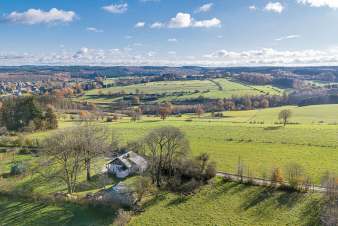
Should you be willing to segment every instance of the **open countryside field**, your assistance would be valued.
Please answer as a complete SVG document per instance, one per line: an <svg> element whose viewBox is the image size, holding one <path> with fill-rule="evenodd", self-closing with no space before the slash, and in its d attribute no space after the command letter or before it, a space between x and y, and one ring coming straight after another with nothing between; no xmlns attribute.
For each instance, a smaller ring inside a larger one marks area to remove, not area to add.
<svg viewBox="0 0 338 226"><path fill-rule="evenodd" d="M143 137L152 129L164 126L174 126L179 128L188 136L193 156L204 152L209 153L211 157L217 164L219 171L235 172L239 156L251 173L258 177L276 167L284 167L291 162L296 162L302 165L307 173L318 184L322 175L327 170L338 172L338 113L338 105L322 105L320 106L298 107L294 106L251 111L231 112L225 112L223 119L213 119L207 114L199 118L194 115L185 115L181 117L173 116L163 121L156 117L146 117L135 123L130 121L128 117L117 122L109 123L102 122L98 124L108 126L116 131L123 144ZM292 109L293 115L290 121L298 124L291 124L284 127L276 123L278 112L284 108ZM62 128L78 125L73 121L66 121L61 124ZM30 137L37 138L48 136L49 132L32 134Z"/></svg>
<svg viewBox="0 0 338 226"><path fill-rule="evenodd" d="M85 92L85 95L80 99L95 102L103 103L112 101L112 99L98 96L100 92L104 94L122 92L135 94L137 92L148 94L167 94L159 100L163 101L194 99L200 96L207 98L229 98L233 96L255 95L272 94L280 95L283 91L273 86L253 86L245 85L225 79L215 79L213 80L200 80L178 81L170 81L152 82L126 86L119 86L102 89L96 89ZM184 94L178 95L179 92L185 92Z"/></svg>
<svg viewBox="0 0 338 226"><path fill-rule="evenodd" d="M197 194L193 196L181 197L174 194L165 194L147 202L145 212L133 218L129 224L134 226L143 225L217 225L314 225L318 225L318 212L321 208L320 195L316 194L287 193L259 187L242 185L234 183L225 183L218 180L215 184L206 186Z"/></svg>

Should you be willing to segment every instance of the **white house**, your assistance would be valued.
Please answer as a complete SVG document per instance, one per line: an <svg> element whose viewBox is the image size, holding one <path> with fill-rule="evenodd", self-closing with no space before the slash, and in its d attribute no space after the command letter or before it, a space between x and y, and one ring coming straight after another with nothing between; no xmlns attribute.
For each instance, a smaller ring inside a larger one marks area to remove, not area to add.
<svg viewBox="0 0 338 226"><path fill-rule="evenodd" d="M108 173L114 174L117 178L124 178L130 175L144 172L146 170L148 166L148 162L144 158L137 154L131 151L130 151L114 159L108 163L107 167Z"/></svg>

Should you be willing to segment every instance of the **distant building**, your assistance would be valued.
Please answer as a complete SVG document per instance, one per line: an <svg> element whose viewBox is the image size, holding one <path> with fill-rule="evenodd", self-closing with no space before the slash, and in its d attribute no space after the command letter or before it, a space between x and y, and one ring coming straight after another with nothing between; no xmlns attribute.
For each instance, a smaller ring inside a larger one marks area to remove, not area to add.
<svg viewBox="0 0 338 226"><path fill-rule="evenodd" d="M114 159L108 163L107 167L108 173L115 175L118 178L124 178L130 175L136 174L144 172L147 168L148 166L148 162L144 158L137 154L131 151L130 151Z"/></svg>

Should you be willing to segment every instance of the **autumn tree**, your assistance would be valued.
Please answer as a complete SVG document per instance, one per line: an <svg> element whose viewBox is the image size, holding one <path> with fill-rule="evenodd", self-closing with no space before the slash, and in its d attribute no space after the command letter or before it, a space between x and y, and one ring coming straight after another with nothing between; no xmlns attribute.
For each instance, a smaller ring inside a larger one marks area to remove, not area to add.
<svg viewBox="0 0 338 226"><path fill-rule="evenodd" d="M284 126L288 123L289 120L292 115L292 114L291 110L287 109L280 111L279 116L278 114L278 119L281 120Z"/></svg>
<svg viewBox="0 0 338 226"><path fill-rule="evenodd" d="M195 111L198 116L199 117L204 114L204 110L202 105L199 105L197 106Z"/></svg>
<svg viewBox="0 0 338 226"><path fill-rule="evenodd" d="M274 183L280 183L280 184L284 182L284 179L282 171L280 168L275 168L272 170L271 181Z"/></svg>
<svg viewBox="0 0 338 226"><path fill-rule="evenodd" d="M173 108L171 103L167 102L166 103L161 106L160 105L159 112L160 116L162 120L165 120L172 112Z"/></svg>

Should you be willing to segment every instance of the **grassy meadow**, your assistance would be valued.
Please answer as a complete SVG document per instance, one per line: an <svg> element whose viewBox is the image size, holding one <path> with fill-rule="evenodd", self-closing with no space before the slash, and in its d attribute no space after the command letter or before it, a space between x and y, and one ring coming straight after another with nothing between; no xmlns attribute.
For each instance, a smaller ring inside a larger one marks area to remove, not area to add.
<svg viewBox="0 0 338 226"><path fill-rule="evenodd" d="M224 112L224 117L219 119L213 118L207 113L199 117L193 114L187 114L180 117L172 116L163 121L153 116L149 117L145 116L139 121L131 123L130 118L125 117L115 122L108 123L103 121L97 121L92 123L112 128L121 140L121 145L142 138L152 129L167 126L174 126L180 128L186 135L190 142L192 155L197 155L204 152L209 153L212 160L216 162L219 171L235 172L239 156L245 165L245 172L249 172L254 176L261 177L264 172L269 173L274 166L283 169L288 163L296 162L302 165L306 172L315 183L320 183L321 175L328 170L338 173L338 105L323 105L302 107L289 106L259 110ZM200 192L192 196L183 197L170 193L163 193L159 196L147 198L145 202L145 212L133 217L129 225L211 225L254 225L317 225L321 199L320 194L312 194L290 193L259 187L242 185L234 183L224 183L219 178L212 183L202 188ZM109 225L114 221L115 213L112 209L110 213L69 204L59 205L8 199L0 196L0 225ZM39 175L28 174L20 177L4 177L0 182L0 190L22 193L26 192L45 195L49 195L57 191L66 191L65 185L58 180L47 181ZM85 183L85 174L80 175L78 188L75 194L81 197L90 192L95 192L102 187L101 171L105 163L103 158L94 163L93 169L94 181ZM33 169L39 159L33 155L24 155L8 153L0 153L0 171L5 174L9 172L11 164L16 161L22 161ZM31 138L43 139L58 131L84 123L76 120L67 119L59 122L59 130L29 134L24 135ZM284 126L278 124L277 114L283 109L292 109L291 124ZM117 183L113 178L105 182L107 186Z"/></svg>
<svg viewBox="0 0 338 226"><path fill-rule="evenodd" d="M167 81L153 82L124 86L118 86L102 89L96 89L85 92L85 95L79 99L97 103L108 103L118 99L119 98L100 97L99 93L105 94L122 92L135 94L137 92L145 94L165 94L165 97L159 99L161 101L165 101L195 99L201 96L207 98L229 98L233 96L256 95L269 94L274 95L272 94L280 95L283 90L270 86L253 86L242 84L224 79L216 79L212 80L200 80L178 81ZM182 95L178 95L179 92L186 92Z"/></svg>
<svg viewBox="0 0 338 226"><path fill-rule="evenodd" d="M248 186L235 183L225 183L220 180L216 180L214 184L205 186L200 192L192 196L182 197L178 195L166 193L146 201L145 205L146 207L145 212L137 216L133 217L129 225L135 226L142 225L166 225L170 226L179 225L251 225L318 225L318 213L321 207L320 195L315 194L288 193L265 188L252 186Z"/></svg>
<svg viewBox="0 0 338 226"><path fill-rule="evenodd" d="M225 112L223 118L219 119L212 118L208 113L199 118L195 115L185 115L181 117L172 116L163 121L156 117L143 117L139 122L131 122L129 118L124 118L116 122L109 123L103 122L95 122L103 126L107 126L113 129L121 140L122 145L141 138L147 134L152 129L164 126L174 126L180 128L186 135L190 142L192 154L197 155L204 152L209 153L211 157L217 164L218 169L222 171L235 172L237 162L240 156L249 171L256 176L261 176L264 172L268 172L275 167L284 167L291 162L296 162L302 165L307 173L318 184L322 175L326 170L338 172L338 105L322 105L318 106L298 107L292 106L260 110L231 112ZM277 114L283 109L291 109L293 114L289 125L285 126L278 124ZM81 122L65 121L60 124L61 128L75 126ZM48 135L53 132L41 132L29 136L32 138L42 138Z"/></svg>

